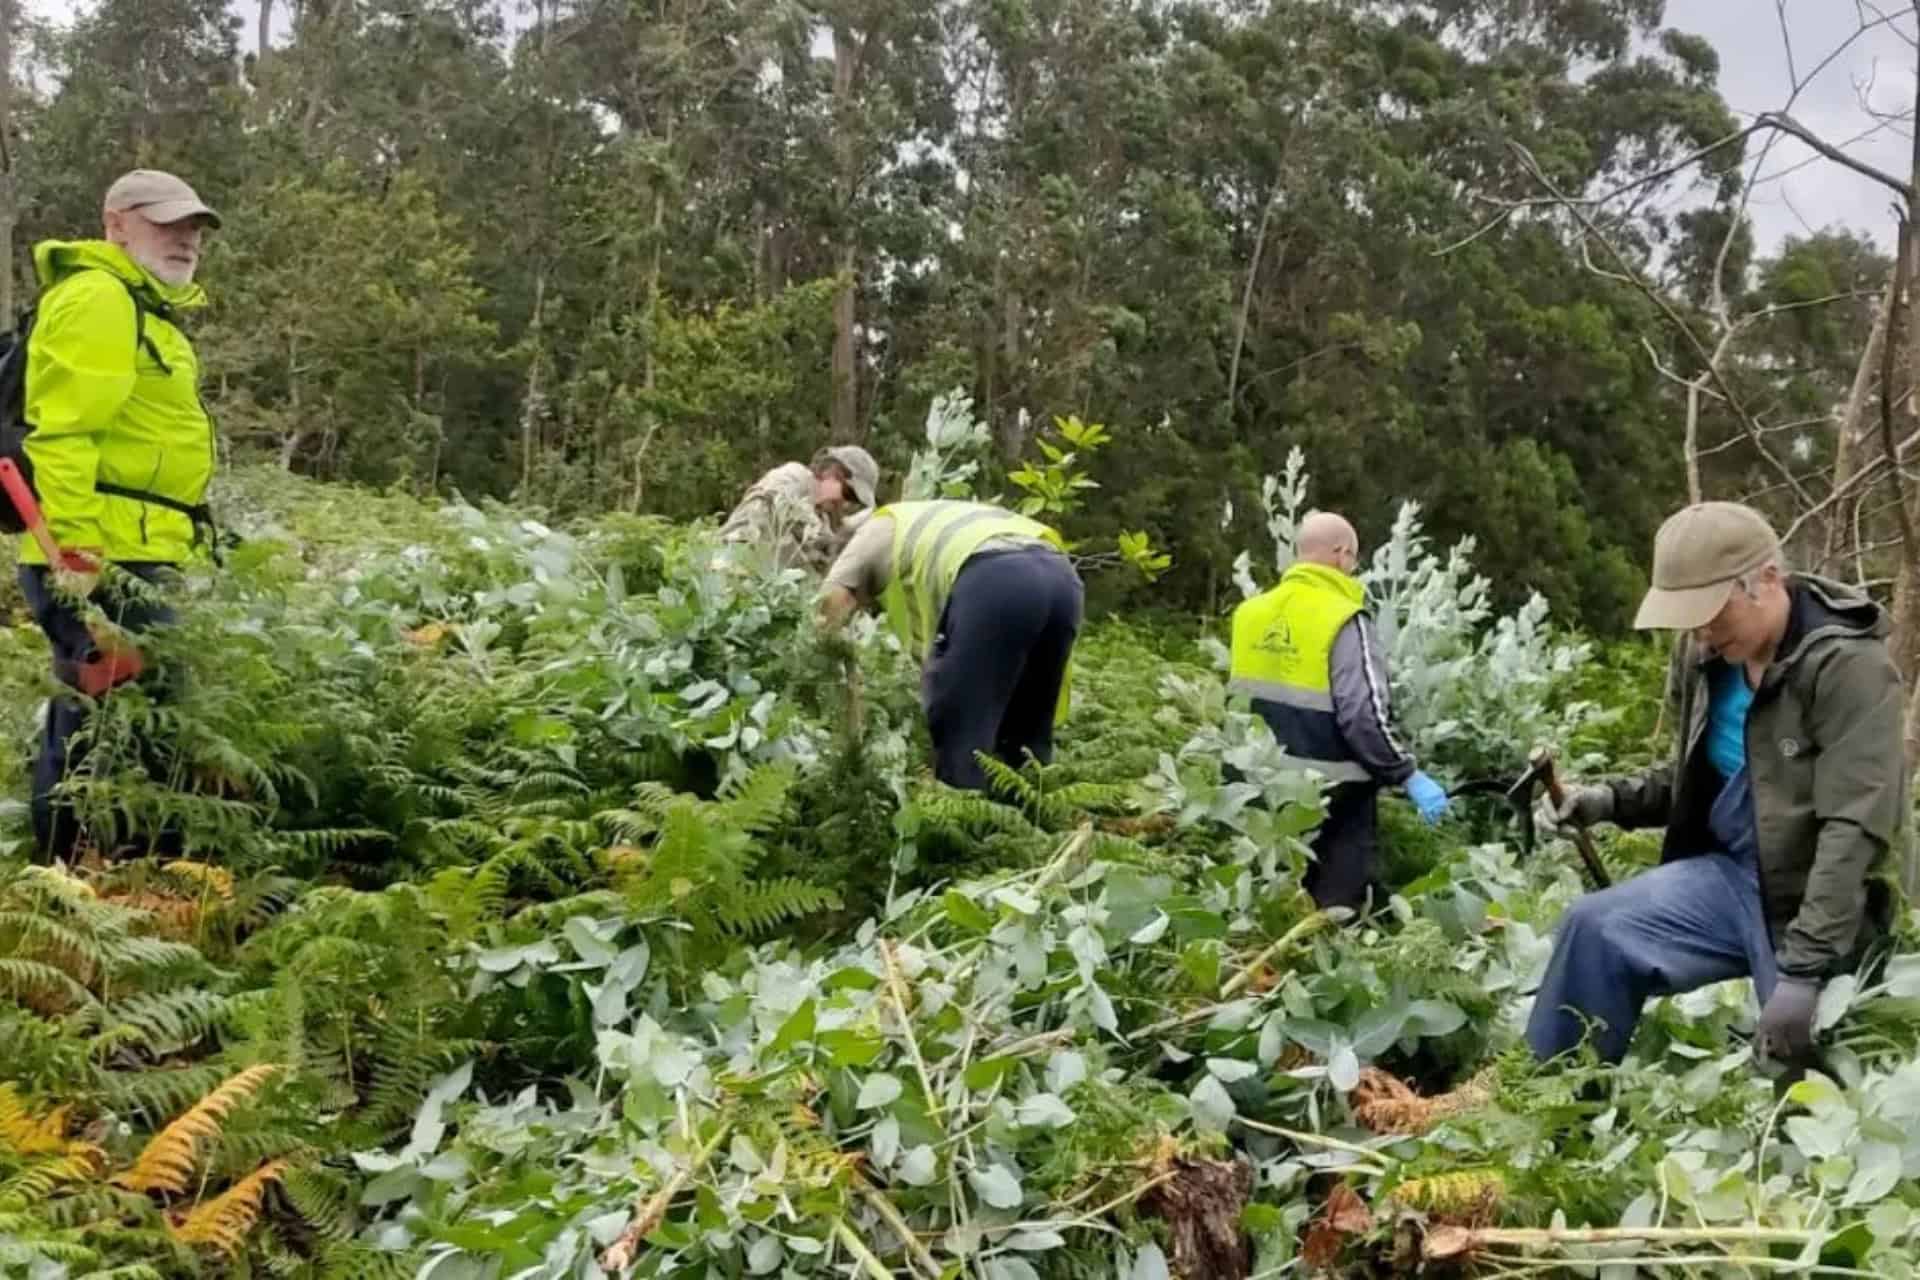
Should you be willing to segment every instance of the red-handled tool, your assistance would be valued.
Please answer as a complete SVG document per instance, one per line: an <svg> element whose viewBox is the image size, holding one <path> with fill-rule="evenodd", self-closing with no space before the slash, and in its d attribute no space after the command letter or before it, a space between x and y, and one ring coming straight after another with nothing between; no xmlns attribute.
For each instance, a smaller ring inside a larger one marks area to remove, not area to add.
<svg viewBox="0 0 1920 1280"><path fill-rule="evenodd" d="M76 682L81 691L92 697L98 697L117 685L136 678L144 669L144 661L139 651L114 629L89 625L94 644L94 656L78 665ZM69 560L52 536L35 496L12 459L0 458L0 488L44 553L50 570L58 568Z"/></svg>

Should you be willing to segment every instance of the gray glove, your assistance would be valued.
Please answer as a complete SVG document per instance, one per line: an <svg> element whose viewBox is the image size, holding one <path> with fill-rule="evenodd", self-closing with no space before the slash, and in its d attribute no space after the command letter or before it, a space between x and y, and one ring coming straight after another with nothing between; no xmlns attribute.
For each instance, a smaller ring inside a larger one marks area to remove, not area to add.
<svg viewBox="0 0 1920 1280"><path fill-rule="evenodd" d="M1563 803L1556 808L1548 794L1542 795L1535 808L1535 826L1553 834L1569 837L1577 830L1613 820L1616 795L1609 785L1584 785L1565 788Z"/></svg>
<svg viewBox="0 0 1920 1280"><path fill-rule="evenodd" d="M1759 1058L1788 1066L1799 1064L1811 1057L1814 1041L1814 1024L1821 987L1819 983L1810 980L1782 976L1763 1008L1754 1038L1754 1051Z"/></svg>

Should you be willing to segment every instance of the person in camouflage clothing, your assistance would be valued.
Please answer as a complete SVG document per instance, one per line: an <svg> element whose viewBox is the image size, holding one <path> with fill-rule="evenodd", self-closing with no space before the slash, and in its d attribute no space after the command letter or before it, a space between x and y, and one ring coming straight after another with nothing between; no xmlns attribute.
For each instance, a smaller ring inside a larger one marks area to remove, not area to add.
<svg viewBox="0 0 1920 1280"><path fill-rule="evenodd" d="M779 568L802 567L823 575L851 531L851 524L842 524L841 517L854 508L872 511L880 472L872 456L858 446L837 446L821 450L809 465L791 461L769 471L751 486L720 529L721 542L767 547Z"/></svg>

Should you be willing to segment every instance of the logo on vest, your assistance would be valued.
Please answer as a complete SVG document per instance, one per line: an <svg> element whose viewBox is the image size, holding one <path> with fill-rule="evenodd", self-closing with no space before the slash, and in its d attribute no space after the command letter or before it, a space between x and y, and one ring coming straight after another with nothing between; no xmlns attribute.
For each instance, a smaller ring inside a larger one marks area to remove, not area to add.
<svg viewBox="0 0 1920 1280"><path fill-rule="evenodd" d="M1258 650L1276 655L1289 660L1298 656L1298 650L1293 640L1289 622L1283 617L1278 619L1264 632L1254 647Z"/></svg>

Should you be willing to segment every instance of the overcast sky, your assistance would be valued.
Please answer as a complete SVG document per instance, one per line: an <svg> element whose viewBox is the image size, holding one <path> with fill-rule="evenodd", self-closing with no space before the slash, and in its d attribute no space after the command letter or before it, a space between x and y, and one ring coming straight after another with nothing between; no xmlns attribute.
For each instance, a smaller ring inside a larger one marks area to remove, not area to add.
<svg viewBox="0 0 1920 1280"><path fill-rule="evenodd" d="M1871 111L1910 115L1914 99L1915 20L1906 0L1785 0L1785 25L1793 46L1790 64L1776 0L1667 0L1667 25L1706 37L1721 54L1721 88L1730 106L1744 117L1786 107L1796 77L1804 82L1790 112L1802 123L1851 154L1904 178L1910 165L1911 137L1904 121L1887 128ZM1797 141L1782 139L1772 148L1752 208L1760 243L1771 248L1783 236L1839 225L1870 234L1884 244L1890 241L1889 193L1872 182L1815 156ZM84 0L26 0L31 11L50 17L71 16ZM257 3L233 5L248 18L245 38L250 39ZM1859 35L1863 25L1882 23Z"/></svg>
<svg viewBox="0 0 1920 1280"><path fill-rule="evenodd" d="M1796 78L1805 82L1789 113L1812 131L1855 156L1904 179L1911 165L1911 133L1904 119L1883 128L1874 111L1910 117L1914 103L1915 20L1906 0L1787 0L1784 8L1793 61L1774 0L1667 0L1667 25L1706 37L1720 53L1720 88L1730 107L1745 120L1761 112L1786 109ZM1795 140L1782 138L1769 153L1752 209L1760 242L1770 247L1783 236L1839 225L1871 234L1885 245L1891 241L1890 191L1819 157ZM1857 35L1884 15L1897 19Z"/></svg>

